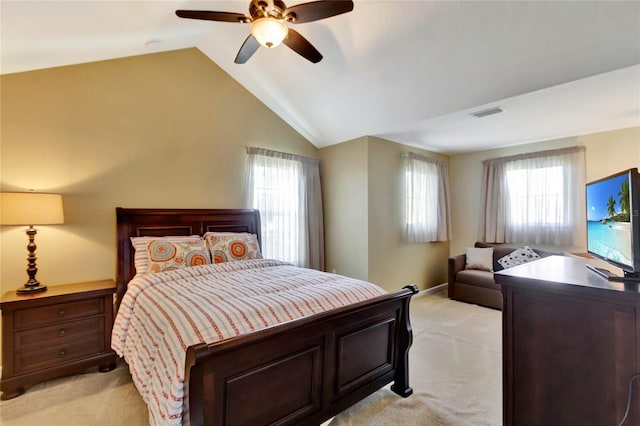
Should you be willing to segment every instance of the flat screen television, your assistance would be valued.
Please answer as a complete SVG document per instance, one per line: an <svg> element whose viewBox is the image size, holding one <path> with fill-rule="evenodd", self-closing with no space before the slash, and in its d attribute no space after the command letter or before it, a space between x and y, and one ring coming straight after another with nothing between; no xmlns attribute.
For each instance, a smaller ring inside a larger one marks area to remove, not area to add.
<svg viewBox="0 0 640 426"><path fill-rule="evenodd" d="M595 257L618 267L624 271L624 277L617 276L605 269L588 266L592 270L613 281L640 281L640 176L637 169L632 168L586 184L587 228L587 240L588 252Z"/></svg>

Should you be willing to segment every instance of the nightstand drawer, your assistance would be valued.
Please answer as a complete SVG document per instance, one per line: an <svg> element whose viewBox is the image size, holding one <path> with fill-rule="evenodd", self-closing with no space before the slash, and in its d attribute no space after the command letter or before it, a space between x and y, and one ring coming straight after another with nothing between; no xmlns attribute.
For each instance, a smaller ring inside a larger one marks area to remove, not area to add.
<svg viewBox="0 0 640 426"><path fill-rule="evenodd" d="M103 300L98 298L84 300L73 302L63 303L40 307L16 310L14 320L16 329L22 329L51 324L76 318L81 318L104 313L104 309Z"/></svg>
<svg viewBox="0 0 640 426"><path fill-rule="evenodd" d="M91 317L93 318L64 322L50 326L37 328L14 333L14 346L16 351L26 351L39 348L43 346L50 346L62 344L75 340L83 340L95 337L102 338L104 333L104 316Z"/></svg>
<svg viewBox="0 0 640 426"><path fill-rule="evenodd" d="M52 346L40 349L16 353L15 358L15 372L21 372L48 367L65 363L86 356L104 352L104 340L100 336L82 341L69 342L66 344Z"/></svg>

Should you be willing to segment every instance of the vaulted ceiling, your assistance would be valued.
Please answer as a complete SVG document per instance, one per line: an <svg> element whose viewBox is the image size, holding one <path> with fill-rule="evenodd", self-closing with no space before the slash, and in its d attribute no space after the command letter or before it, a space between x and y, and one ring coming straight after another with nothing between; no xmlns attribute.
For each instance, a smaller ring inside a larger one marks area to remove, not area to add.
<svg viewBox="0 0 640 426"><path fill-rule="evenodd" d="M175 9L209 10L248 13L249 1L1 1L0 6L0 63L2 74L123 57L195 46L316 146L323 147L367 135L372 135L438 152L457 153L629 127L640 126L640 1L401 1L355 0L353 12L314 22L291 25L321 52L325 59L314 65L283 45L272 49L260 48L245 65L234 64L235 55L249 32L249 24L211 22L177 18ZM479 119L468 114L499 105L504 112Z"/></svg>

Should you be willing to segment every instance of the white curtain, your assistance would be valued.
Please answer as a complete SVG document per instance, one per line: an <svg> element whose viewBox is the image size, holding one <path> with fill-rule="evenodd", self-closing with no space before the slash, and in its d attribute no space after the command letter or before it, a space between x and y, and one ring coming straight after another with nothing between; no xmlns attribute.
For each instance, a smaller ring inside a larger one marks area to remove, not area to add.
<svg viewBox="0 0 640 426"><path fill-rule="evenodd" d="M564 245L576 245L576 236L585 219L585 147L572 147L570 148L539 152L487 160L483 162L483 214L479 237L480 241L499 243L526 243Z"/></svg>
<svg viewBox="0 0 640 426"><path fill-rule="evenodd" d="M427 157L412 153L402 153L405 160L405 238L407 242L412 243L435 241L445 241L451 239L451 230L449 200L448 167L446 161L440 159Z"/></svg>
<svg viewBox="0 0 640 426"><path fill-rule="evenodd" d="M249 147L247 151L246 184L246 202L249 207L259 210L261 218L262 246L263 256L288 261L298 266L324 270L324 238L322 204L319 168L319 161L316 159L258 148Z"/></svg>

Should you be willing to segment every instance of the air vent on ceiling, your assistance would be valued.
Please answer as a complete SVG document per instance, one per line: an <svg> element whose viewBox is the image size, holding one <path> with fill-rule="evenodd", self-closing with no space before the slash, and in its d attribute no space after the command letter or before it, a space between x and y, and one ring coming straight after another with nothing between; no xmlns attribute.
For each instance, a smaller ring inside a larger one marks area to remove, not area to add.
<svg viewBox="0 0 640 426"><path fill-rule="evenodd" d="M469 114L477 118L480 118L485 117L491 115L500 113L504 111L501 107L497 106L498 107L493 107L479 111L474 112Z"/></svg>

